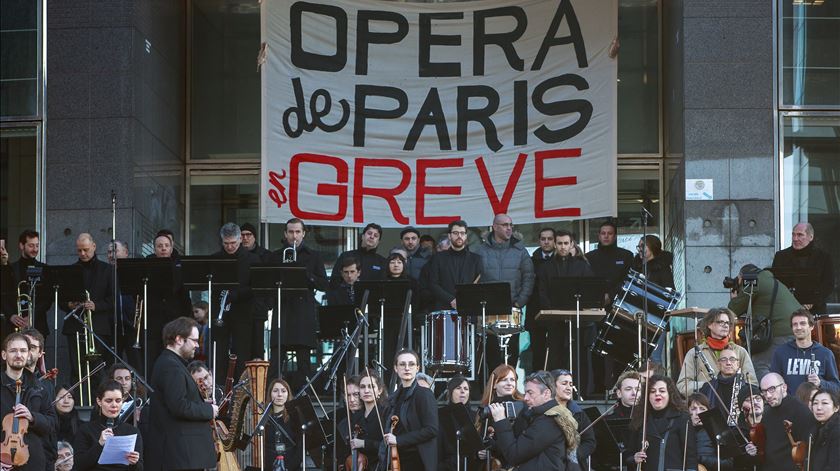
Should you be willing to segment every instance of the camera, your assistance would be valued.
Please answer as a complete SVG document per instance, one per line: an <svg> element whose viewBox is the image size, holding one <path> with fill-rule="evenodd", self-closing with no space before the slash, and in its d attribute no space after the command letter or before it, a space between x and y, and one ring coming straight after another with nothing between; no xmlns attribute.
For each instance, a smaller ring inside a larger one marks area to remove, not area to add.
<svg viewBox="0 0 840 471"><path fill-rule="evenodd" d="M744 272L740 275L744 286L752 285L756 285L758 281L759 271L750 270ZM732 290L738 289L738 278L725 277L723 280L723 287Z"/></svg>
<svg viewBox="0 0 840 471"><path fill-rule="evenodd" d="M727 276L723 280L723 284L724 288L726 288L730 290L735 290L738 286L738 282L737 278L732 278Z"/></svg>
<svg viewBox="0 0 840 471"><path fill-rule="evenodd" d="M512 420L516 418L516 410L515 403L510 401L506 401L501 403L504 407L505 411L505 417ZM489 404L488 406L485 406L479 410L479 417L482 419L486 419L492 417Z"/></svg>

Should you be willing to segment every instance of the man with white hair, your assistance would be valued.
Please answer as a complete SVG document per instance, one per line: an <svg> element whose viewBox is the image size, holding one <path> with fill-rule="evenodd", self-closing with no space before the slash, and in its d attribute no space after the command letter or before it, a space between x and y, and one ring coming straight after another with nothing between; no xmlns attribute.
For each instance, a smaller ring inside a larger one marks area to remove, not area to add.
<svg viewBox="0 0 840 471"><path fill-rule="evenodd" d="M816 429L816 421L807 406L802 403L795 397L788 395L787 386L780 374L774 373L768 373L761 379L760 386L761 393L767 405L761 422L765 431L765 458L762 471L789 471L795 468L791 455L791 445L786 432L785 421L792 422L792 434L793 440L807 442L809 434Z"/></svg>
<svg viewBox="0 0 840 471"><path fill-rule="evenodd" d="M792 234L792 242L789 248L776 252L772 265L772 269L776 278L790 288L797 300L813 314L826 314L826 302L834 288L834 277L831 256L823 250L815 246L814 239L815 234L813 226L807 222L800 222L793 227Z"/></svg>

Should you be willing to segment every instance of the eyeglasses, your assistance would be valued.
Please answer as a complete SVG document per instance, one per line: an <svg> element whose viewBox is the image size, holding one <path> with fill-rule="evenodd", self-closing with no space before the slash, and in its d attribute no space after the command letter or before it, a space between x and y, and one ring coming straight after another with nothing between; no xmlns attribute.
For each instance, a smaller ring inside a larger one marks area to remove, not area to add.
<svg viewBox="0 0 840 471"><path fill-rule="evenodd" d="M200 342L200 338L191 338L191 337L186 340L189 340L197 344Z"/></svg>
<svg viewBox="0 0 840 471"><path fill-rule="evenodd" d="M533 373L526 377L525 382L532 382L536 383L541 384L551 391L553 386L554 381L552 375L547 372L542 371Z"/></svg>
<svg viewBox="0 0 840 471"><path fill-rule="evenodd" d="M782 383L769 387L765 389L761 389L761 394L765 395L770 394L774 394L778 388L779 388L785 384L786 383Z"/></svg>
<svg viewBox="0 0 840 471"><path fill-rule="evenodd" d="M467 235L467 232L465 231L452 231L449 233L453 236L458 237L463 237Z"/></svg>
<svg viewBox="0 0 840 471"><path fill-rule="evenodd" d="M740 360L736 357L722 357L718 359L719 362L724 363L735 363L739 361Z"/></svg>
<svg viewBox="0 0 840 471"><path fill-rule="evenodd" d="M731 325L731 322L727 320L718 320L714 323L723 326L727 326Z"/></svg>

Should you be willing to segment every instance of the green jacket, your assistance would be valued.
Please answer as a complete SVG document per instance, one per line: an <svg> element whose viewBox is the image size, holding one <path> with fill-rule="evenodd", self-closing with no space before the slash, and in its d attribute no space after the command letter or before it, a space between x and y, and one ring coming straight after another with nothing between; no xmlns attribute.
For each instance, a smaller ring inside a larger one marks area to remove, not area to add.
<svg viewBox="0 0 840 471"><path fill-rule="evenodd" d="M753 317L760 316L770 316L771 302L773 306L771 321L773 337L792 336L790 321L791 314L802 307L790 291L787 286L775 279L770 271L764 270L759 273L757 286L753 288L752 307ZM739 316L746 313L750 297L744 291L743 284L738 289L738 295L731 299L728 306L735 314ZM774 302L772 297L773 293L774 282L778 283L776 296Z"/></svg>

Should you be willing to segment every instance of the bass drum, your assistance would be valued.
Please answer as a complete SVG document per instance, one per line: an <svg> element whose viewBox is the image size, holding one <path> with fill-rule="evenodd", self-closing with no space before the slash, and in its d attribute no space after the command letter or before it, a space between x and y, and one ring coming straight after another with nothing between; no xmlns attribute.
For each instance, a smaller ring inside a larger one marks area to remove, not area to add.
<svg viewBox="0 0 840 471"><path fill-rule="evenodd" d="M426 369L434 373L465 373L471 370L473 345L472 327L467 316L459 316L457 311L451 310L430 312L426 317L424 341L424 364Z"/></svg>
<svg viewBox="0 0 840 471"><path fill-rule="evenodd" d="M638 357L638 330L635 320L622 314L620 310L614 309L600 325L598 335L592 347L593 353L609 358L626 367L637 369L641 366L641 361ZM661 329L648 324L647 335L647 342L642 338L642 353L647 359L653 351L659 337L662 333ZM642 330L642 335L646 334Z"/></svg>

